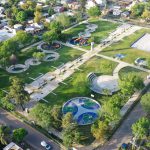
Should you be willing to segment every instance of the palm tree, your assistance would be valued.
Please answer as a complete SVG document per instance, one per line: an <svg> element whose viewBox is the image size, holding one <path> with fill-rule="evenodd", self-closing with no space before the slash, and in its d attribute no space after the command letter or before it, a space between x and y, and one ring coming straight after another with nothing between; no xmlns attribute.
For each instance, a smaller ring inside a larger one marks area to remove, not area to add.
<svg viewBox="0 0 150 150"><path fill-rule="evenodd" d="M9 127L8 127L4 125L0 125L0 143L4 145L8 144L7 143L6 139L9 137L9 133L10 131Z"/></svg>

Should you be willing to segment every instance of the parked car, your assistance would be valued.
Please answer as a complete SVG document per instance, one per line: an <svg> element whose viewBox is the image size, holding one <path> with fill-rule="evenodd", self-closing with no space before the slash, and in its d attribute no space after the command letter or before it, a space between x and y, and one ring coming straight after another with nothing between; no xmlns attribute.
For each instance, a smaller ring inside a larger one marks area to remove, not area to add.
<svg viewBox="0 0 150 150"><path fill-rule="evenodd" d="M42 141L41 143L41 147L42 146L47 150L51 150L52 148L52 146L46 142L44 141Z"/></svg>

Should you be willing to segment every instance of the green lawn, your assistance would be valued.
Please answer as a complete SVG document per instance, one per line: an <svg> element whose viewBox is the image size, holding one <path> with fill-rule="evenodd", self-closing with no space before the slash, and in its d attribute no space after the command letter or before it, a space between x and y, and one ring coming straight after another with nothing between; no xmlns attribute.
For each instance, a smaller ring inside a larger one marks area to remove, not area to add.
<svg viewBox="0 0 150 150"><path fill-rule="evenodd" d="M79 96L86 96L90 97L91 93L92 93L88 85L87 76L90 72L94 72L98 74L98 75L107 74L112 75L112 73L117 64L117 63L110 61L104 59L99 57L94 57L79 68L81 69L80 71L76 71L72 76L68 78L64 81L67 85L62 84L53 92L57 94L58 95L53 95L52 93L48 95L45 99L49 101L51 106L55 105L56 104L61 105L65 102L71 98Z"/></svg>
<svg viewBox="0 0 150 150"><path fill-rule="evenodd" d="M98 26L98 27L95 32L92 33L92 37L94 37L95 41L95 46L101 42L99 41L101 41L106 38L109 34L111 32L117 28L118 24L106 21L95 19L90 19L89 22L95 24L99 25ZM73 37L79 36L78 35L79 32L83 32L86 28L86 24L82 24L78 26L65 32L65 34L67 38L67 39L71 39ZM89 49L90 49L90 46L88 46L84 48Z"/></svg>
<svg viewBox="0 0 150 150"><path fill-rule="evenodd" d="M144 72L134 68L130 67L124 67L126 68L122 68L119 73L120 78L123 77L124 77L131 73L136 74L138 76L143 77L141 78L146 79L146 76L149 74L146 72Z"/></svg>
<svg viewBox="0 0 150 150"><path fill-rule="evenodd" d="M138 57L147 58L145 59L150 59L150 53L145 51L140 50L132 48L131 47L132 44L137 40L144 34L146 33L150 33L150 30L146 29L142 29L129 36L124 38L123 40L118 42L114 44L109 47L108 47L101 52L100 53L104 55L111 56L109 57L114 57L116 53L117 54L120 54L118 53L125 54L126 56L123 60L123 61L133 64L136 58L137 59Z"/></svg>
<svg viewBox="0 0 150 150"><path fill-rule="evenodd" d="M55 61L51 62L42 62L40 65L36 66L32 66L25 72L18 74L10 74L5 71L1 69L0 70L0 81L2 81L0 85L0 88L7 88L8 85L9 87L9 77L13 76L17 76L21 78L27 83L33 81L28 77L30 77L34 78L39 76L40 74L38 73L44 73L42 74L49 72L47 71L52 71L56 69L52 68L52 66L53 66L57 67L63 63L65 63L69 61L73 60L79 57L84 52L67 47L63 46L62 48L57 51L60 55L59 59ZM29 50L29 51L21 53L19 56L18 64L19 63L24 63L24 61L28 58L32 57L32 53L37 49L33 48Z"/></svg>

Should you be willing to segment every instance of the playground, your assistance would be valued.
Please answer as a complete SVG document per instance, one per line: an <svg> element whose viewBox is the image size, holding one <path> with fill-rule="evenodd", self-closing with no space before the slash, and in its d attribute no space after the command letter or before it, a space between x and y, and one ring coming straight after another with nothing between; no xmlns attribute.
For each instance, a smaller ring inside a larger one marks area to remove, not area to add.
<svg viewBox="0 0 150 150"><path fill-rule="evenodd" d="M75 121L80 125L86 125L94 123L98 118L99 117L98 112L100 110L100 106L99 103L92 99L87 97L77 97L73 98L65 103L62 109L64 115L65 114L69 112L71 112L73 116L74 121Z"/></svg>
<svg viewBox="0 0 150 150"><path fill-rule="evenodd" d="M118 24L107 21L100 20L94 19L89 19L88 22L81 24L76 27L69 30L63 33L66 35L67 39L67 42L69 39L69 41L75 38L79 38L82 37L83 39L86 38L92 37L94 38L95 46L98 44L108 36L110 32L111 32L117 28ZM85 47L86 49L90 49L90 47Z"/></svg>
<svg viewBox="0 0 150 150"><path fill-rule="evenodd" d="M73 38L69 41L70 44L75 45L82 46L86 46L90 45L90 41L89 43L88 40L89 38L75 37Z"/></svg>

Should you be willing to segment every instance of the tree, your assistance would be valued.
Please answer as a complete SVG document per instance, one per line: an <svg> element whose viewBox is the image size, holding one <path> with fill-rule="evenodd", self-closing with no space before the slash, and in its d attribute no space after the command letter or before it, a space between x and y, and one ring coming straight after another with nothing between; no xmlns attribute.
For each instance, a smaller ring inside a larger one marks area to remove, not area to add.
<svg viewBox="0 0 150 150"><path fill-rule="evenodd" d="M49 44L52 44L54 42L52 41L58 40L59 36L55 31L56 30L50 30L52 31L48 31L43 34L43 41Z"/></svg>
<svg viewBox="0 0 150 150"><path fill-rule="evenodd" d="M106 122L111 123L115 123L119 121L120 117L120 109L117 107L115 105L112 101L108 101L104 103L101 110L101 115L105 118Z"/></svg>
<svg viewBox="0 0 150 150"><path fill-rule="evenodd" d="M30 117L39 125L44 128L49 129L50 126L52 126L52 122L51 111L51 107L46 105L47 104L38 103L37 105L32 108L29 114Z"/></svg>
<svg viewBox="0 0 150 150"><path fill-rule="evenodd" d="M136 123L132 125L132 132L134 136L141 139L145 138L148 134L150 127L150 120L144 117L142 118L140 118Z"/></svg>
<svg viewBox="0 0 150 150"><path fill-rule="evenodd" d="M148 94L143 95L141 99L141 103L143 108L148 115L150 115L150 93L146 93Z"/></svg>
<svg viewBox="0 0 150 150"><path fill-rule="evenodd" d="M69 26L70 26L71 22L70 17L64 14L62 14L57 17L57 21L60 22L61 25L65 28Z"/></svg>
<svg viewBox="0 0 150 150"><path fill-rule="evenodd" d="M78 22L82 21L83 17L82 19L82 14L80 12L76 12L78 13L75 13L75 17L77 22Z"/></svg>
<svg viewBox="0 0 150 150"><path fill-rule="evenodd" d="M41 11L38 11L38 10L33 14L35 15L34 20L35 21L33 22L40 23L42 19L42 15Z"/></svg>
<svg viewBox="0 0 150 150"><path fill-rule="evenodd" d="M134 91L142 89L144 87L143 80L141 77L136 75L132 73L129 74L123 77L122 78L119 83L121 91L123 95L124 96L133 94Z"/></svg>
<svg viewBox="0 0 150 150"><path fill-rule="evenodd" d="M61 113L62 115L61 111L61 107L57 105L54 105L51 111L51 115L53 120L52 123L54 127L58 129L59 128L61 127Z"/></svg>
<svg viewBox="0 0 150 150"><path fill-rule="evenodd" d="M73 125L69 125L68 127L63 130L62 135L64 145L68 148L72 147L73 142L74 143L78 144L81 138L81 137L80 133L76 124L71 124Z"/></svg>
<svg viewBox="0 0 150 150"><path fill-rule="evenodd" d="M150 11L146 9L145 10L142 15L142 18L146 20L149 20L150 18Z"/></svg>
<svg viewBox="0 0 150 150"><path fill-rule="evenodd" d="M101 141L104 142L106 140L109 129L109 127L107 123L99 120L95 122L91 127L91 131L93 135L96 139Z"/></svg>
<svg viewBox="0 0 150 150"><path fill-rule="evenodd" d="M28 133L24 128L20 128L13 130L13 133L12 138L15 142L19 143L22 142L25 137Z"/></svg>
<svg viewBox="0 0 150 150"><path fill-rule="evenodd" d="M51 6L48 10L48 13L50 16L54 14L55 13L53 8Z"/></svg>
<svg viewBox="0 0 150 150"><path fill-rule="evenodd" d="M18 43L19 41L19 44L24 45L25 45L31 42L32 38L32 36L30 34L23 31L18 31L16 34L15 38Z"/></svg>
<svg viewBox="0 0 150 150"><path fill-rule="evenodd" d="M64 115L62 121L62 126L63 128L67 128L69 126L73 123L73 118L72 113L68 113Z"/></svg>
<svg viewBox="0 0 150 150"><path fill-rule="evenodd" d="M2 143L4 145L8 144L7 143L6 139L10 136L9 135L10 130L7 126L1 125L0 126L0 143Z"/></svg>
<svg viewBox="0 0 150 150"><path fill-rule="evenodd" d="M91 17L97 17L101 15L101 12L99 7L97 6L93 6L95 7L91 7L91 8L87 10L88 15Z"/></svg>
<svg viewBox="0 0 150 150"><path fill-rule="evenodd" d="M39 61L43 60L44 56L45 58L45 53L41 52L34 52L33 55L34 59L38 60Z"/></svg>
<svg viewBox="0 0 150 150"><path fill-rule="evenodd" d="M51 30L55 31L56 35L57 33L58 39L62 36L61 35L62 29L61 24L57 21L53 21L48 25L48 29Z"/></svg>
<svg viewBox="0 0 150 150"><path fill-rule="evenodd" d="M135 4L131 9L131 12L134 17L140 17L141 16L143 12L145 7L143 3L139 3Z"/></svg>
<svg viewBox="0 0 150 150"><path fill-rule="evenodd" d="M17 13L16 18L17 21L20 22L26 21L27 17L27 15L25 11L21 11Z"/></svg>
<svg viewBox="0 0 150 150"><path fill-rule="evenodd" d="M8 95L9 98L13 98L15 101L15 103L21 106L22 110L24 110L24 104L27 102L29 102L30 98L29 94L24 90L24 82L20 79L16 77L11 77L13 78L10 78L11 85L9 89L10 89Z"/></svg>

